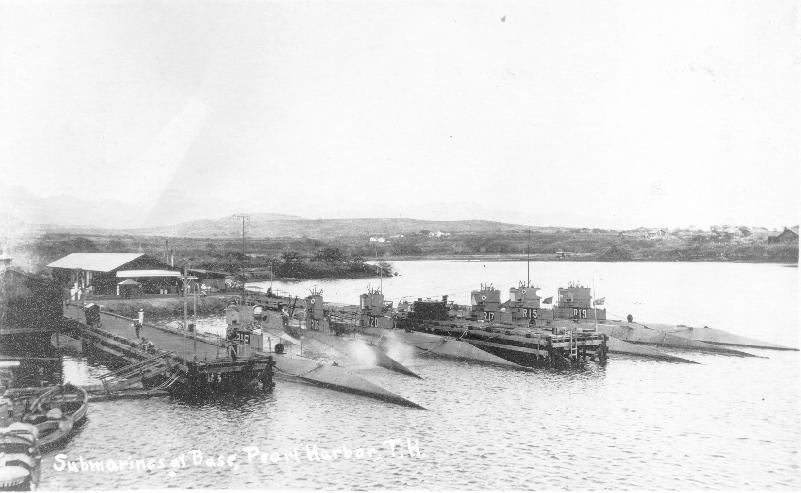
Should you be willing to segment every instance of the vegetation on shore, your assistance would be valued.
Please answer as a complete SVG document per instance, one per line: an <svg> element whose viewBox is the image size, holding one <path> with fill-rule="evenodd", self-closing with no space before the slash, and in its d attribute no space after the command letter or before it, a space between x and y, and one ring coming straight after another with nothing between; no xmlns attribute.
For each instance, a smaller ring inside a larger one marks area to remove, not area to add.
<svg viewBox="0 0 801 493"><path fill-rule="evenodd" d="M769 243L766 234L758 235L745 228L732 232L724 229L675 231L652 238L647 231L621 232L587 228L581 229L516 230L485 232L455 232L451 234L435 234L429 231L420 231L386 237L344 236L323 239L303 238L247 238L247 255L242 255L242 239L174 238L132 235L117 236L97 235L77 236L65 233L47 233L19 246L27 252L30 270L38 271L48 263L72 252L142 252L166 260L173 256L176 267L188 266L226 272L249 281L276 278L365 278L383 276L394 274L387 259L466 258L480 256L512 257L529 254L536 260L618 261L724 261L798 263L798 242ZM367 262L380 258L382 262Z"/></svg>

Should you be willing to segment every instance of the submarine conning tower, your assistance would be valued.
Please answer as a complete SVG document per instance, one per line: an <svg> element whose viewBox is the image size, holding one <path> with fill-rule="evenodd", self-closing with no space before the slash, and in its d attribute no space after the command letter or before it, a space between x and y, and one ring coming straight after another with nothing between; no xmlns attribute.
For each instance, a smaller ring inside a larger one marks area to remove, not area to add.
<svg viewBox="0 0 801 493"><path fill-rule="evenodd" d="M538 294L539 288L526 283L520 282L518 288L510 288L510 296L509 300L506 304L514 322L519 322L526 321L530 325L545 325L550 323L553 318L553 312L549 309L543 309L541 306L541 298Z"/></svg>
<svg viewBox="0 0 801 493"><path fill-rule="evenodd" d="M225 314L227 326L226 333L226 339L230 344L228 351L238 358L247 358L252 356L251 350L261 351L263 348L263 335L261 329L261 323L262 309L260 306L238 305L232 304L225 308Z"/></svg>
<svg viewBox="0 0 801 493"><path fill-rule="evenodd" d="M471 307L473 315L479 319L490 321L494 321L500 309L501 303L500 291L492 286L492 284L481 284L480 290L471 292Z"/></svg>
<svg viewBox="0 0 801 493"><path fill-rule="evenodd" d="M324 309L324 305L322 293L322 289L311 288L310 295L305 298L305 307L306 329L311 330L322 331L327 332L330 328L328 318Z"/></svg>
<svg viewBox="0 0 801 493"><path fill-rule="evenodd" d="M365 327L388 328L392 328L392 319L385 313L387 309L387 305L384 300L384 295L379 289L373 289L368 287L368 293L360 295L360 325Z"/></svg>
<svg viewBox="0 0 801 493"><path fill-rule="evenodd" d="M606 320L606 310L602 308L594 308L592 302L592 293L590 287L585 287L578 283L570 282L567 288L558 288L558 304L554 309L554 317L560 319L586 320L593 321L595 320L602 321Z"/></svg>
<svg viewBox="0 0 801 493"><path fill-rule="evenodd" d="M529 308L540 308L540 303L541 297L537 294L538 288L521 282L519 287L515 288L510 288L510 305L514 307Z"/></svg>

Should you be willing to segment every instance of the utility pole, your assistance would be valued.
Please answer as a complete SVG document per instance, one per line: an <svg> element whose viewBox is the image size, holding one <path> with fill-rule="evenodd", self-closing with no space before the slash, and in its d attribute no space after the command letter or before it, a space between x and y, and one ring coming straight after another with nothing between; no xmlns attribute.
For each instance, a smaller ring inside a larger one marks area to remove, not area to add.
<svg viewBox="0 0 801 493"><path fill-rule="evenodd" d="M530 283L530 245L531 231L529 228L528 230L527 254L527 287L531 288Z"/></svg>
<svg viewBox="0 0 801 493"><path fill-rule="evenodd" d="M187 273L187 269L185 264L184 269L183 281L181 286L183 301L183 323L184 359L185 363L187 360L187 334L188 330L187 317L187 306L186 293Z"/></svg>
<svg viewBox="0 0 801 493"><path fill-rule="evenodd" d="M198 329L197 322L197 284L196 282L193 291L193 323L194 327L193 332L193 354L194 358L197 358L197 333Z"/></svg>
<svg viewBox="0 0 801 493"><path fill-rule="evenodd" d="M245 271L244 273L245 265L245 260L246 256L245 249L245 221L251 216L244 214L238 214L234 217L242 219L242 262L243 262L241 271L242 281L242 304L246 303L245 302L245 296L246 292L245 287Z"/></svg>

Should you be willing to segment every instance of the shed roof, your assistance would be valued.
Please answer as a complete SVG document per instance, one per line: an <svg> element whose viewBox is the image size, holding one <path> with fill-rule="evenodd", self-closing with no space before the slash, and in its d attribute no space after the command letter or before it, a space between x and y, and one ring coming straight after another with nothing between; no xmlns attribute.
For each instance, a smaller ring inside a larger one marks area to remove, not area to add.
<svg viewBox="0 0 801 493"><path fill-rule="evenodd" d="M89 271L106 272L111 271L144 255L143 253L72 253L47 265L47 267L55 268L74 269L80 269Z"/></svg>
<svg viewBox="0 0 801 493"><path fill-rule="evenodd" d="M181 277L180 272L174 271L150 269L152 270L121 270L116 273L117 278L131 278L154 277Z"/></svg>
<svg viewBox="0 0 801 493"><path fill-rule="evenodd" d="M204 269L196 269L190 268L186 270L190 273L196 274L201 277L206 278L224 278L229 276L229 274L225 272L220 271L216 271Z"/></svg>

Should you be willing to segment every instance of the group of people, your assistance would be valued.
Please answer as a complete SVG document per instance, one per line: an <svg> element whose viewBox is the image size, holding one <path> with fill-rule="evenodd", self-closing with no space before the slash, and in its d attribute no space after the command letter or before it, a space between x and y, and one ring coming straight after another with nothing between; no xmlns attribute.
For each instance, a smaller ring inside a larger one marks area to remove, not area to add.
<svg viewBox="0 0 801 493"><path fill-rule="evenodd" d="M70 300L75 301L85 299L91 296L94 291L94 287L90 285L84 288L83 286L79 286L76 282L70 289Z"/></svg>

